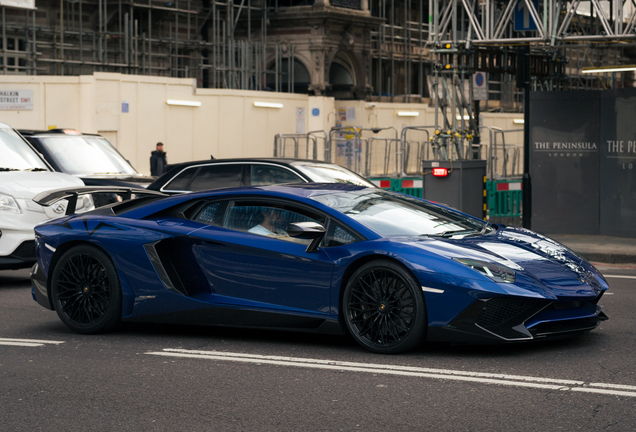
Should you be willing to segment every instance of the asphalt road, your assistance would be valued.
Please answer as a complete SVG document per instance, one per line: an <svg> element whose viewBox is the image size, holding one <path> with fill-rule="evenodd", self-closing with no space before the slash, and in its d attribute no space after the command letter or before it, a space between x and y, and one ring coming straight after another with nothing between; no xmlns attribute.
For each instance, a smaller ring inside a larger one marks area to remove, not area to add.
<svg viewBox="0 0 636 432"><path fill-rule="evenodd" d="M636 430L636 268L622 267L602 267L605 275L622 275L628 278L609 277L611 289L600 302L610 319L594 331L576 339L554 342L480 347L452 346L444 344L427 345L414 352L393 356L371 355L344 337L216 328L143 325L126 325L115 333L87 337L70 332L51 311L47 311L32 300L28 271L0 271L0 432L9 431L377 431L556 431Z"/></svg>

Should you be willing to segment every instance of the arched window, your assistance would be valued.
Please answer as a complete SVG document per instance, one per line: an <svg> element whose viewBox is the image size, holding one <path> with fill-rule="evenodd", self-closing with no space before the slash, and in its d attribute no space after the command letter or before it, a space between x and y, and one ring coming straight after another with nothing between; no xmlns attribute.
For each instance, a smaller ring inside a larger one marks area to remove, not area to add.
<svg viewBox="0 0 636 432"><path fill-rule="evenodd" d="M356 83L355 80L355 74L351 63L348 56L342 52L338 52L332 61L329 71L329 83L332 87L332 91L337 92L347 92L352 90Z"/></svg>
<svg viewBox="0 0 636 432"><path fill-rule="evenodd" d="M274 91L289 92L290 72L289 63L289 59L282 59L282 60L279 66L279 89L276 88L276 69L273 63L268 70L267 81L267 86L269 89ZM293 64L293 84L292 93L309 93L308 88L311 82L311 77L306 67L298 60L294 59Z"/></svg>

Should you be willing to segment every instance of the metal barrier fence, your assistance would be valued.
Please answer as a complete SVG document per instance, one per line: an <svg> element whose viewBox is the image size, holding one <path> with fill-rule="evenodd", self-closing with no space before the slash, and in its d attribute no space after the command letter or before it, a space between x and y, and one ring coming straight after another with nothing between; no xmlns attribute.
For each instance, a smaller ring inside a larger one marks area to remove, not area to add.
<svg viewBox="0 0 636 432"><path fill-rule="evenodd" d="M449 152L455 154L455 148L449 148L447 143L452 143L436 125L402 127L400 134L394 127L382 128L335 127L328 131L312 131L305 134L276 134L274 145L274 156L318 160L339 164L371 180L380 187L422 198L422 187L421 166L422 160L447 160ZM470 142L464 149L464 158L486 159L488 177L487 188L489 217L518 217L521 213L521 197L520 180L511 178L521 175L523 129L505 130L495 127L481 126L479 143Z"/></svg>
<svg viewBox="0 0 636 432"><path fill-rule="evenodd" d="M487 171L490 180L521 176L523 163L522 158L523 129L505 130L495 127L483 126L479 128L479 143L475 143L475 136L468 145L464 147L464 154L458 154L447 133L435 125L403 127L400 133L393 127L381 128L335 127L328 132L323 130L309 132L305 134L279 134L274 137L274 157L284 157L317 160L336 163L346 167L364 176L390 176L398 178L421 174L421 160L449 160L449 153L456 159L486 159L488 164Z"/></svg>
<svg viewBox="0 0 636 432"><path fill-rule="evenodd" d="M523 129L506 130L502 130L498 128L493 128L493 139L490 149L490 156L495 159L491 161L490 179L493 180L497 178L508 178L522 175L523 162L521 157L523 153Z"/></svg>
<svg viewBox="0 0 636 432"><path fill-rule="evenodd" d="M321 160L330 160L330 146L327 132L323 130L320 131L312 131L305 134L276 134L274 142L274 157L286 157L298 159L307 159L318 160L321 153Z"/></svg>

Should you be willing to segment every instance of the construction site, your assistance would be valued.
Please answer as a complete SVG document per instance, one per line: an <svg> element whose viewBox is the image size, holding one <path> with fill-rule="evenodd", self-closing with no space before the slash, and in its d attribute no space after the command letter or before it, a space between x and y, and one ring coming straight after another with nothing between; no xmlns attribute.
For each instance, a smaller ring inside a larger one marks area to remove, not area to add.
<svg viewBox="0 0 636 432"><path fill-rule="evenodd" d="M524 169L524 113L528 92L619 89L634 87L634 67L616 68L635 63L636 9L630 1L573 0L283 0L0 0L2 32L2 74L13 75L70 77L107 73L138 76L193 79L199 92L205 89L269 92L273 97L282 93L333 98L333 107L317 130L278 131L267 145L269 155L315 158L343 164L367 176L398 178L421 173L421 160L486 159L490 179L519 179ZM407 113L426 108L430 115L404 123L383 123L376 107L394 104ZM486 113L519 113L511 126L497 127L483 119ZM355 122L346 122L340 117L338 105L351 106L356 100L365 103Z"/></svg>

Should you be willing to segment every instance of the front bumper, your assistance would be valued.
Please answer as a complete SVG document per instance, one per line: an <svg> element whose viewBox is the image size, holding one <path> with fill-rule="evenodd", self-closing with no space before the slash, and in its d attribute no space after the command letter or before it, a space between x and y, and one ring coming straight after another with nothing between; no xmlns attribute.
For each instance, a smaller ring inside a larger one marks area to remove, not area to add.
<svg viewBox="0 0 636 432"><path fill-rule="evenodd" d="M35 249L35 241L34 226L51 218L41 206L23 199L15 199L22 213L0 212L0 270L26 268L31 266L36 262Z"/></svg>
<svg viewBox="0 0 636 432"><path fill-rule="evenodd" d="M36 261L35 246L35 240L24 240L11 254L4 256L0 256L0 270L10 270L27 268L33 265Z"/></svg>
<svg viewBox="0 0 636 432"><path fill-rule="evenodd" d="M602 295L602 291L596 298L580 301L556 301L510 297L499 297L476 300L452 321L449 325L440 327L429 327L427 340L432 341L449 341L455 343L507 343L538 340L558 339L576 336L595 329L603 321L609 319L597 304Z"/></svg>

